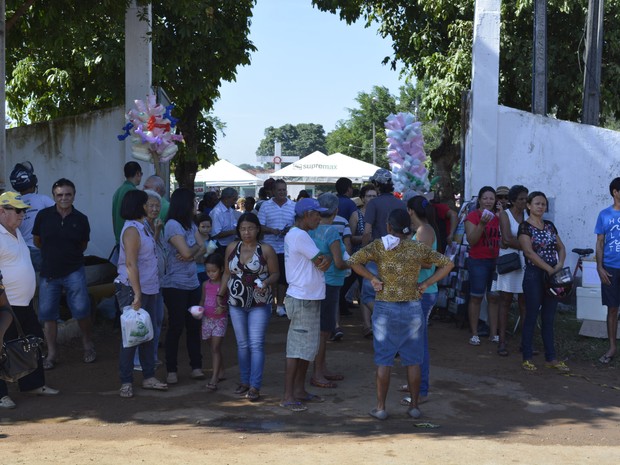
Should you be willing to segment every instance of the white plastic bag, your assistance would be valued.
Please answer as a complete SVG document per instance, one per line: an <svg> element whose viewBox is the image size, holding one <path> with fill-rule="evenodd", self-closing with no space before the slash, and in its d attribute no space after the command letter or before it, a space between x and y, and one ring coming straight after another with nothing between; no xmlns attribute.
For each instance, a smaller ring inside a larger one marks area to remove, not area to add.
<svg viewBox="0 0 620 465"><path fill-rule="evenodd" d="M154 333L151 318L147 311L141 308L136 311L130 306L125 306L123 310L120 320L122 335L123 348L127 348L135 346L153 339Z"/></svg>

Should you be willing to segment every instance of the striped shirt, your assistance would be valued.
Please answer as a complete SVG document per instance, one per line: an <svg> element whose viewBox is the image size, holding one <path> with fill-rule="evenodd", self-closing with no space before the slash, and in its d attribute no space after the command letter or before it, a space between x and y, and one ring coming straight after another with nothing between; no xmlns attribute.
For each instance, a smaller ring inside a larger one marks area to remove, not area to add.
<svg viewBox="0 0 620 465"><path fill-rule="evenodd" d="M262 204L258 214L261 225L274 229L282 230L288 227L294 226L295 218L295 203L289 199L281 206L276 203L272 198ZM263 242L271 245L277 254L284 254L284 235L265 234Z"/></svg>

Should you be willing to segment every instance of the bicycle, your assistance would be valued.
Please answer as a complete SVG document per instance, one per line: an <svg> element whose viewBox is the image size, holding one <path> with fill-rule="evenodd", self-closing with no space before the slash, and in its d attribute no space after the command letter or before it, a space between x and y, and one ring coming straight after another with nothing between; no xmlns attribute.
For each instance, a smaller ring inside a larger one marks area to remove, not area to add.
<svg viewBox="0 0 620 465"><path fill-rule="evenodd" d="M574 282L572 294L576 291L573 290L577 287L576 284L577 272L580 271L583 278L583 260L591 255L595 251L591 248L587 248L583 249L579 248L573 248L572 252L577 254L578 258L573 271L572 276L573 284Z"/></svg>

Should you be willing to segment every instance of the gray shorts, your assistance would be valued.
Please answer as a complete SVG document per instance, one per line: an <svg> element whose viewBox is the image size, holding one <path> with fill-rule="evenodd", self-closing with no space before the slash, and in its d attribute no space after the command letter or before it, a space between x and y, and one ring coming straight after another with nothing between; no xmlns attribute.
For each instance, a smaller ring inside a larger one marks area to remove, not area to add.
<svg viewBox="0 0 620 465"><path fill-rule="evenodd" d="M290 323L287 337L286 358L296 358L309 361L313 361L318 351L320 336L320 300L300 300L287 295L285 299L286 310Z"/></svg>

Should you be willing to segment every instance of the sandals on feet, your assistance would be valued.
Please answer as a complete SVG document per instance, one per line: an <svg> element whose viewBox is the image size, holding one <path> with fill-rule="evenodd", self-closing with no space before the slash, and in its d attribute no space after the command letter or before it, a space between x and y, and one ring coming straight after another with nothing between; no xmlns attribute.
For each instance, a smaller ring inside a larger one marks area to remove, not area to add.
<svg viewBox="0 0 620 465"><path fill-rule="evenodd" d="M280 402L279 406L292 412L302 412L307 410L307 406L306 406L302 403L298 401L292 401L288 402Z"/></svg>
<svg viewBox="0 0 620 465"><path fill-rule="evenodd" d="M217 384L209 382L209 383L206 384L206 388L211 391L213 391L213 392L218 390L218 388Z"/></svg>
<svg viewBox="0 0 620 465"><path fill-rule="evenodd" d="M168 386L167 384L160 381L157 378L153 377L151 378L145 379L142 384L142 389L155 390L166 391L168 390Z"/></svg>
<svg viewBox="0 0 620 465"><path fill-rule="evenodd" d="M505 356L504 357L509 355L509 353L506 348L504 344L500 344L500 345L497 350L498 355L503 356Z"/></svg>
<svg viewBox="0 0 620 465"><path fill-rule="evenodd" d="M84 363L93 363L96 359L97 354L94 348L91 348L84 351L84 355L83 359Z"/></svg>
<svg viewBox="0 0 620 465"><path fill-rule="evenodd" d="M385 420L389 417L386 410L381 410L374 408L369 413L369 415L379 420Z"/></svg>
<svg viewBox="0 0 620 465"><path fill-rule="evenodd" d="M121 398L129 398L133 397L133 388L132 384L126 383L125 383L121 385L121 387L119 393Z"/></svg>
<svg viewBox="0 0 620 465"><path fill-rule="evenodd" d="M254 402L258 401L260 397L260 393L258 389L251 387L248 391L245 396L250 402Z"/></svg>
<svg viewBox="0 0 620 465"><path fill-rule="evenodd" d="M42 362L42 367L43 365L44 370L51 370L55 368L56 361L52 359L45 358Z"/></svg>
<svg viewBox="0 0 620 465"><path fill-rule="evenodd" d="M608 364L613 360L614 356L614 355L609 356L611 355L604 354L597 360L601 363L604 364Z"/></svg>
<svg viewBox="0 0 620 465"><path fill-rule="evenodd" d="M239 384L237 388L235 389L234 393L238 395L241 395L246 393L250 388L248 385L243 384Z"/></svg>

